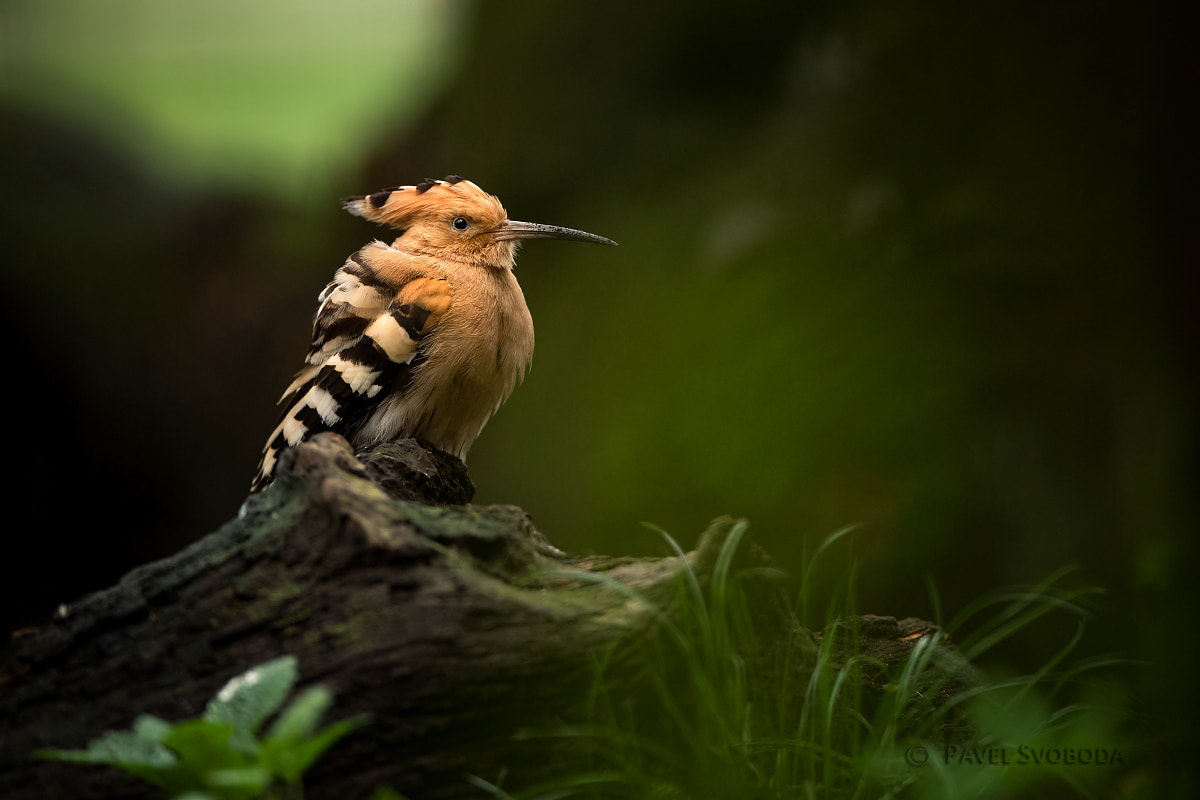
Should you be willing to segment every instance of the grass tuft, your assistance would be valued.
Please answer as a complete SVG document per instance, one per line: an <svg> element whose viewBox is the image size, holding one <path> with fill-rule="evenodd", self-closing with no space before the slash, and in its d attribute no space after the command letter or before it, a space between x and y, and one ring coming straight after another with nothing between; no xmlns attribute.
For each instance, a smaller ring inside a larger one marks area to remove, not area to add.
<svg viewBox="0 0 1200 800"><path fill-rule="evenodd" d="M762 567L738 568L748 525L741 521L728 529L708 575L697 574L674 539L660 530L666 545L682 564L679 590L672 603L658 603L600 575L571 573L572 577L605 583L651 609L661 634L637 645L646 648L650 669L640 690L616 684L608 673L612 652L598 654L584 722L521 734L526 738L577 739L591 755L585 768L535 786L510 791L476 778L471 781L487 795L514 800L553 800L576 797L633 798L927 798L1055 796L1103 797L1114 776L1134 760L1117 742L1120 701L1104 691L1109 673L1130 663L1110 655L1067 663L1084 633L1089 613L1081 602L1099 590L1064 586L1073 569L1063 568L1034 586L996 590L963 608L944 629L958 640L956 649L935 632L917 639L905 661L889 669L881 659L864 654L855 605L856 568L849 568L813 647L778 647L781 630L755 631L747 588L764 574ZM985 675L966 662L997 649L1051 613L1075 620L1074 632L1042 666L1027 675ZM822 558L850 541L851 527L829 535L806 561L794 614L808 626L816 602L807 589ZM927 581L936 616L941 619L941 602L932 581ZM1091 698L1074 702L1067 695L1081 692Z"/></svg>

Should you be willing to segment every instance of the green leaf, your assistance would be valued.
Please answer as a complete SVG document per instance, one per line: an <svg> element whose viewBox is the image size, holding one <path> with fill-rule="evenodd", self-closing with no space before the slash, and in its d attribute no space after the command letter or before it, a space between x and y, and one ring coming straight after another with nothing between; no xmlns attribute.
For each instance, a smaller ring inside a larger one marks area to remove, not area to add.
<svg viewBox="0 0 1200 800"><path fill-rule="evenodd" d="M227 722L214 722L199 717L198 720L185 720L176 724L162 742L193 770L199 771L244 765L248 759L246 754L235 750L230 744L233 734L233 726Z"/></svg>
<svg viewBox="0 0 1200 800"><path fill-rule="evenodd" d="M148 742L163 742L173 728L172 724L158 717L148 714L142 714L135 718L133 725L133 732L138 738Z"/></svg>
<svg viewBox="0 0 1200 800"><path fill-rule="evenodd" d="M112 730L89 743L88 750L46 750L35 753L37 757L81 763L114 765L164 789L176 800L250 800L261 797L276 778L297 785L303 772L336 741L366 722L366 715L343 720L315 733L320 719L332 702L332 693L323 686L313 686L300 693L278 717L262 744L254 738L259 727L286 699L296 680L295 657L285 656L248 670L227 683L206 708L203 716L172 724L146 713L135 718L132 730Z"/></svg>
<svg viewBox="0 0 1200 800"><path fill-rule="evenodd" d="M314 731L322 716L332 703L333 697L331 691L323 685L308 688L294 699L282 713L271 728L268 738L290 740L296 740L309 735Z"/></svg>
<svg viewBox="0 0 1200 800"><path fill-rule="evenodd" d="M300 693L279 716L262 742L261 759L273 773L289 783L298 781L305 770L326 750L340 738L365 723L367 719L364 715L330 725L314 735L318 723L333 701L333 694L326 686L313 686Z"/></svg>
<svg viewBox="0 0 1200 800"><path fill-rule="evenodd" d="M211 770L205 777L206 784L211 788L227 790L232 789L243 791L256 797L271 784L272 776L268 770L262 767L251 767ZM221 795L228 795L227 791Z"/></svg>
<svg viewBox="0 0 1200 800"><path fill-rule="evenodd" d="M254 739L257 729L284 702L297 677L296 660L289 656L260 665L230 680L207 706L203 716L172 724L146 713L137 717L130 731L111 731L92 741L86 750L44 750L34 754L40 758L117 766L168 791L175 800L248 800L262 796L276 777L296 785L303 772L336 741L366 722L366 715L338 722L314 734L320 719L332 703L332 692L320 685L301 692L279 716L263 744Z"/></svg>
<svg viewBox="0 0 1200 800"><path fill-rule="evenodd" d="M230 680L208 704L203 718L210 721L230 723L233 727L233 746L247 753L254 753L256 746L253 735L266 719L277 710L292 689L297 677L296 659L292 656L285 656L253 668Z"/></svg>
<svg viewBox="0 0 1200 800"><path fill-rule="evenodd" d="M271 734L263 742L261 757L263 762L273 773L289 783L298 781L305 770L331 746L346 735L368 722L368 715L361 715L329 725L314 736L305 738L284 738Z"/></svg>
<svg viewBox="0 0 1200 800"><path fill-rule="evenodd" d="M170 790L182 788L177 776L181 769L178 758L161 743L143 734L144 730L158 736L162 729L140 717L138 722L143 731L110 731L90 742L86 750L42 750L35 753L36 757L77 763L102 764L120 768L154 785Z"/></svg>
<svg viewBox="0 0 1200 800"><path fill-rule="evenodd" d="M34 755L40 758L78 763L110 764L118 766L135 765L167 769L176 763L175 756L158 742L141 737L132 731L109 731L91 742L86 750L68 750L50 749L37 751Z"/></svg>
<svg viewBox="0 0 1200 800"><path fill-rule="evenodd" d="M207 793L223 800L249 800L261 794L271 777L263 770L254 766L254 758L232 747L233 725L197 718L174 724L162 743L174 752L178 760L170 768L158 770L152 774L123 765L133 773L168 790L174 794L215 790Z"/></svg>

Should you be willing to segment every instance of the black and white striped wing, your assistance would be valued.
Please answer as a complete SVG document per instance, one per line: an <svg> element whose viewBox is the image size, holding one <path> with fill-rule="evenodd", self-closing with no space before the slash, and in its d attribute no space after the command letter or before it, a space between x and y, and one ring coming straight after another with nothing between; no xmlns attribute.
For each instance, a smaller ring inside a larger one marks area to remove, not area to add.
<svg viewBox="0 0 1200 800"><path fill-rule="evenodd" d="M321 303L314 322L313 344L306 365L280 399L283 412L265 447L251 491L260 491L272 481L279 453L322 431L332 431L346 435L353 431L398 384L403 388L402 372L410 371L419 357L421 340L436 326L429 309L409 298L415 296L411 283L396 293L384 292L381 287L366 285L346 269L351 267L349 261L320 296ZM427 283L426 278L412 283Z"/></svg>

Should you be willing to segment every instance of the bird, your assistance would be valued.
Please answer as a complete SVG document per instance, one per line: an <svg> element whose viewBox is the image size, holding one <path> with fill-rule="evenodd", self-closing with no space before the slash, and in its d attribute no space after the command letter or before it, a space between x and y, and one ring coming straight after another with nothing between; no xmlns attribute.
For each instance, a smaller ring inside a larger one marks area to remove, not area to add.
<svg viewBox="0 0 1200 800"><path fill-rule="evenodd" d="M343 207L352 214L399 231L393 242L371 241L349 257L318 296L310 348L303 366L280 398L281 414L265 445L250 491L255 494L272 483L281 452L327 430L343 435L357 451L376 443L412 437L463 460L485 425L524 378L534 351L534 330L530 312L513 271L518 248L524 240L549 238L617 245L611 239L575 229L510 220L500 200L465 178L454 175L344 199Z"/></svg>

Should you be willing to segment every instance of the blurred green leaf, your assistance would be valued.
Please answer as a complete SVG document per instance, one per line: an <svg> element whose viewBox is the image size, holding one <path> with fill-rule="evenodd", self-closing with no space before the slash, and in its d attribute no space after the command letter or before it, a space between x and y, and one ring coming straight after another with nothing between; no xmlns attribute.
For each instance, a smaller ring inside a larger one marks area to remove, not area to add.
<svg viewBox="0 0 1200 800"><path fill-rule="evenodd" d="M272 773L263 767L251 767L233 768L212 770L206 775L206 783L213 788L225 790L221 793L228 795L228 790L234 790L247 793L251 796L257 796L270 785L272 778Z"/></svg>
<svg viewBox="0 0 1200 800"><path fill-rule="evenodd" d="M176 761L175 756L158 741L143 737L132 731L108 731L90 743L86 750L47 749L36 751L35 755L40 758L78 763L112 764L127 768L138 767L157 769L172 767Z"/></svg>
<svg viewBox="0 0 1200 800"><path fill-rule="evenodd" d="M287 655L253 668L230 680L208 704L203 716L172 724L146 713L136 718L131 731L110 731L91 742L86 750L42 750L34 754L41 758L79 763L104 764L121 768L169 792L175 800L248 800L261 796L276 780L298 790L302 773L339 739L367 722L366 714L340 721L313 735L322 716L332 704L332 694L324 685L307 688L281 713L261 745L255 737L256 731L281 705L297 680L296 658Z"/></svg>
<svg viewBox="0 0 1200 800"><path fill-rule="evenodd" d="M234 746L246 752L251 752L255 749L254 734L266 719L279 708L293 687L297 676L296 658L289 656L284 656L249 670L230 680L208 704L204 716L206 720L231 723L234 732L233 741Z"/></svg>
<svg viewBox="0 0 1200 800"><path fill-rule="evenodd" d="M285 741L294 741L310 735L319 722L321 717L332 703L332 693L325 686L315 686L305 690L287 706L273 725L267 738Z"/></svg>
<svg viewBox="0 0 1200 800"><path fill-rule="evenodd" d="M314 736L297 739L289 739L269 737L262 744L262 760L272 772L288 782L298 781L305 770L330 747L346 735L365 724L368 719L365 714L331 724Z"/></svg>
<svg viewBox="0 0 1200 800"><path fill-rule="evenodd" d="M249 756L230 747L235 727L228 722L216 722L202 718L183 721L175 724L162 743L175 753L181 762L186 762L193 771L201 772L219 768L244 766Z"/></svg>
<svg viewBox="0 0 1200 800"><path fill-rule="evenodd" d="M169 734L173 726L165 720L149 714L142 714L135 719L132 730L138 738L151 742L162 742Z"/></svg>
<svg viewBox="0 0 1200 800"><path fill-rule="evenodd" d="M297 190L354 168L353 160L382 129L406 124L436 95L462 50L450 45L460 28L459 4L398 0L347 0L334 4L313 0L293 0L286 7L230 0L183 3L137 0L102 5L79 0L6 4L0 16L0 98L61 114L105 134L163 173L208 182L231 182L256 191L269 190L293 200L308 194ZM365 69L352 52L371 52L371 66Z"/></svg>

